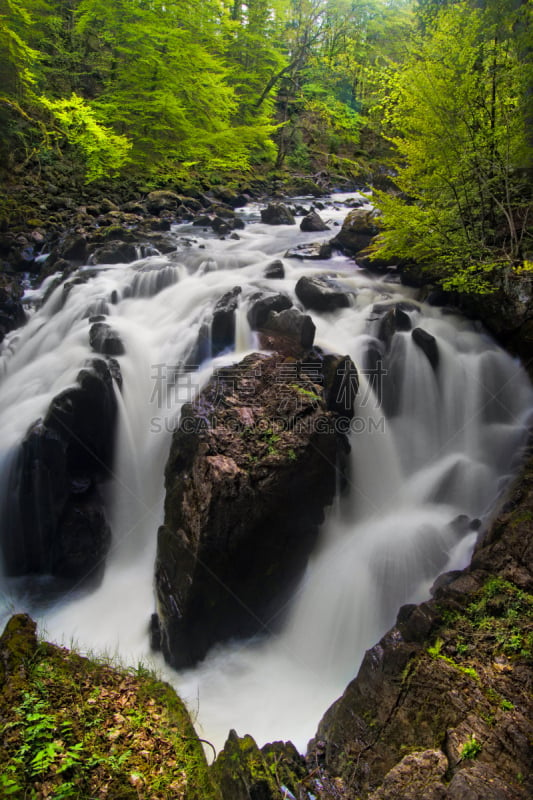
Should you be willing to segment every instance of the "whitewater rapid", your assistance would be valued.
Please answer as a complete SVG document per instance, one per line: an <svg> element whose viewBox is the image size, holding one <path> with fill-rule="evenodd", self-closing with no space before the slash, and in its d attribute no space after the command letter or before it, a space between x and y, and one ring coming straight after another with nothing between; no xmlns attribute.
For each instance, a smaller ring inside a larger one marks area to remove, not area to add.
<svg viewBox="0 0 533 800"><path fill-rule="evenodd" d="M258 743L289 738L303 751L322 715L355 675L364 653L393 623L400 605L427 599L432 582L442 572L467 566L479 527L453 523L460 516L486 523L519 463L533 409L533 391L521 366L467 319L417 301L415 292L388 278L369 275L340 253L326 261L304 261L284 257L288 247L330 238L345 217L347 195L336 195L321 214L332 230L322 234L303 234L298 227L262 225L255 204L241 211L247 224L236 239L221 239L189 225L174 226L177 253L141 259L133 264L81 269L92 277L72 287L65 302L59 285L23 328L8 335L0 359L0 485L6 488L15 450L31 424L45 413L54 395L73 384L83 363L90 357L87 316L104 311L125 345L125 355L118 357L123 378L122 392L117 391L119 418L113 478L105 488L107 512L114 537L103 580L98 589L73 588L64 597L43 599L46 579L2 579L2 617L25 610L37 618L41 635L55 642L120 659L124 663L154 665L188 703L199 734L221 748L230 728L253 735ZM258 289L285 292L298 305L294 289L301 275L332 274L353 297L352 306L330 313L311 312L317 329L315 343L326 350L352 356L362 376L351 446L350 490L328 510L320 541L303 581L295 587L283 632L217 646L196 669L175 673L149 647L149 618L154 609L153 574L158 526L163 522L164 468L182 404L192 399L218 365L235 362L259 347L246 319L247 302ZM436 371L408 332L395 333L385 365L386 414L372 389L368 352L376 344L381 319L374 306L406 301L413 328L419 326L437 339L440 362ZM237 315L236 348L172 382L173 368L185 361L218 299L236 285L242 287ZM284 279L265 279L265 267L278 257L284 261ZM27 298L38 305L50 283L42 289Z"/></svg>

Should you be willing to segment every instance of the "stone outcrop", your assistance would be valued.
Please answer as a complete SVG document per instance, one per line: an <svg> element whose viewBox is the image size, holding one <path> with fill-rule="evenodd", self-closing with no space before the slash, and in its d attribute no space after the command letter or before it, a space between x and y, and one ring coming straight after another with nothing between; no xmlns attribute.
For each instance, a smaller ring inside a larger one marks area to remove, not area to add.
<svg viewBox="0 0 533 800"><path fill-rule="evenodd" d="M300 224L300 229L304 232L321 232L329 229L328 225L324 222L320 216L316 211L312 210L303 218Z"/></svg>
<svg viewBox="0 0 533 800"><path fill-rule="evenodd" d="M261 219L263 223L271 225L295 225L295 220L294 216L287 206L282 203L269 203L266 208L261 210Z"/></svg>
<svg viewBox="0 0 533 800"><path fill-rule="evenodd" d="M259 293L251 297L247 317L249 323L252 330L261 330L264 326L271 312L279 313L292 307L292 301L288 296L280 293L276 294L272 293Z"/></svg>
<svg viewBox="0 0 533 800"><path fill-rule="evenodd" d="M92 263L97 265L104 264L109 264L130 263L134 261L138 258L137 250L134 244L130 242L125 242L117 240L108 243L96 249L91 256Z"/></svg>
<svg viewBox="0 0 533 800"><path fill-rule="evenodd" d="M443 576L435 583L433 599L418 606L406 606L400 610L395 627L366 654L358 674L341 697L325 714L309 753L308 763L343 782L342 797L393 800L397 798L431 798L435 800L493 799L526 800L533 790L533 762L530 744L533 733L533 705L531 701L531 650L533 602L533 550L530 529L533 512L533 459L529 461L509 500L477 547L469 569Z"/></svg>
<svg viewBox="0 0 533 800"><path fill-rule="evenodd" d="M303 314L295 308L291 308L278 313L271 311L262 329L261 342L263 349L297 355L307 350L313 346L316 328L311 316Z"/></svg>
<svg viewBox="0 0 533 800"><path fill-rule="evenodd" d="M423 329L423 328L418 327L413 329L411 335L414 342L426 355L432 367L436 370L438 366L440 358L437 341L434 336Z"/></svg>
<svg viewBox="0 0 533 800"><path fill-rule="evenodd" d="M337 235L331 240L331 244L336 248L349 255L354 255L367 248L373 238L378 232L378 228L374 211L362 208L354 208L347 216L344 221L341 229Z"/></svg>
<svg viewBox="0 0 533 800"><path fill-rule="evenodd" d="M89 332L89 342L93 351L99 354L111 356L118 356L125 354L125 349L122 341L118 333L108 323L101 320L95 321L91 317L88 322L92 322Z"/></svg>
<svg viewBox="0 0 533 800"><path fill-rule="evenodd" d="M301 260L326 260L331 258L333 250L333 248L330 242L315 242L311 243L303 243L295 246L286 251L285 258L293 258Z"/></svg>
<svg viewBox="0 0 533 800"><path fill-rule="evenodd" d="M25 323L26 317L21 301L23 290L19 282L13 277L0 273L0 342L4 339L5 335Z"/></svg>
<svg viewBox="0 0 533 800"><path fill-rule="evenodd" d="M117 409L113 386L114 376L120 382L118 363L94 358L78 374L77 385L64 391L53 399L45 418L33 423L21 444L11 474L11 491L3 541L4 567L8 575L45 574L68 580L95 577L102 565L111 537L98 484L106 478L112 463Z"/></svg>
<svg viewBox="0 0 533 800"><path fill-rule="evenodd" d="M220 788L223 800L249 800L253 798L260 800L270 800L293 797L307 772L305 762L292 743L278 742L266 745L260 750L252 736L238 737L233 729L229 734L224 748L218 756L211 768L211 774Z"/></svg>
<svg viewBox="0 0 533 800"><path fill-rule="evenodd" d="M350 306L350 299L348 294L332 277L322 276L304 276L298 280L295 289L296 295L305 308L327 312Z"/></svg>
<svg viewBox="0 0 533 800"><path fill-rule="evenodd" d="M352 361L311 351L299 361L279 355L252 354L236 365L218 370L194 403L183 408L179 429L175 432L165 475L166 492L164 525L159 529L156 568L156 586L160 645L167 660L178 668L200 660L214 643L236 636L246 636L278 627L284 605L302 574L317 536L324 508L334 498L338 460L342 462L345 440L337 431L339 415L351 419L357 386L351 391L341 381L352 383L358 378Z"/></svg>

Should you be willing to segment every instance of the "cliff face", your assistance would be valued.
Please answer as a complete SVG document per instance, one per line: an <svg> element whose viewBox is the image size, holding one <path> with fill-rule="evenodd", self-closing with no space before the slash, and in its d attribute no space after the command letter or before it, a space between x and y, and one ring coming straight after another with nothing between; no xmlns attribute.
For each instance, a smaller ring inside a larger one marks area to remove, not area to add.
<svg viewBox="0 0 533 800"><path fill-rule="evenodd" d="M475 551L471 565L464 572L445 575L437 581L432 600L420 605L401 608L394 628L367 653L358 674L320 722L316 739L311 744L307 761L342 782L342 797L384 800L419 798L426 800L498 800L525 800L533 793L532 726L533 576L533 459L529 461L510 498Z"/></svg>

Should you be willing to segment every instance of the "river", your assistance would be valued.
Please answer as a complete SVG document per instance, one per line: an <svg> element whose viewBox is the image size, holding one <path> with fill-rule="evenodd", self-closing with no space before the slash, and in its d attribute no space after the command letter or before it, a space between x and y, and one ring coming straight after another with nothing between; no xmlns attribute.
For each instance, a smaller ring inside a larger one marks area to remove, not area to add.
<svg viewBox="0 0 533 800"><path fill-rule="evenodd" d="M125 345L126 354L118 357L123 375L115 465L104 495L114 538L102 583L91 592L81 586L58 598L45 595L46 579L2 577L2 617L25 610L37 618L41 634L50 640L135 665L139 662L156 667L188 703L199 734L221 747L230 728L253 735L258 743L289 738L303 751L321 716L357 671L363 655L393 623L400 605L427 599L432 582L442 572L467 566L479 527L488 521L519 463L533 407L532 389L521 365L472 322L452 312L417 302L416 291L402 286L391 277L370 275L340 253L325 261L306 261L283 257L290 246L330 238L347 213L345 202L351 195L332 195L321 215L331 226L329 233L302 233L298 226L262 225L255 203L239 211L246 225L237 239L223 239L190 225L174 225L176 253L150 256L128 265L100 267L89 281L74 286L62 307L60 286L20 330L7 336L2 354L3 377L0 386L0 480L5 495L16 449L31 423L45 413L53 396L72 383L90 354L87 314L105 311ZM350 354L362 373L352 443L351 490L330 508L305 578L295 589L283 632L216 647L201 665L182 673L172 672L149 647L148 623L154 608L153 577L157 530L163 519L163 472L180 406L199 390L216 366L231 363L259 347L245 316L251 294L267 289L286 293L298 304L293 290L301 275L332 274L353 298L351 307L327 313L311 312L317 329L315 343L327 351ZM161 391L161 385L193 347L202 324L221 295L240 285L236 350L206 361L172 392ZM402 301L413 327L421 327L438 341L439 364L435 369L407 330L395 332L384 360L380 405L368 355L375 348L384 308ZM265 267L279 257L285 265L284 279L265 279ZM42 290L27 297L38 305Z"/></svg>

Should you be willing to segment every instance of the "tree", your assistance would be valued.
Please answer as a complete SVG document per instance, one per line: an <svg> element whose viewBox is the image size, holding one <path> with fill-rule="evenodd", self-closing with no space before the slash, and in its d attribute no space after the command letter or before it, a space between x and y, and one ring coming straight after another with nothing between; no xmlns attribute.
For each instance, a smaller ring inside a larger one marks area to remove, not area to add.
<svg viewBox="0 0 533 800"><path fill-rule="evenodd" d="M473 8L462 1L442 9L413 50L407 63L391 73L386 83L384 100L387 120L397 154L398 175L395 182L401 193L394 196L377 193L384 226L376 252L377 256L409 258L426 265L438 266L448 288L487 289L490 276L503 263L516 264L523 258L527 239L527 220L531 210L524 173L519 167L523 163L526 138L524 108L521 98L523 78L514 35L515 25L525 7L496 20L490 10Z"/></svg>

